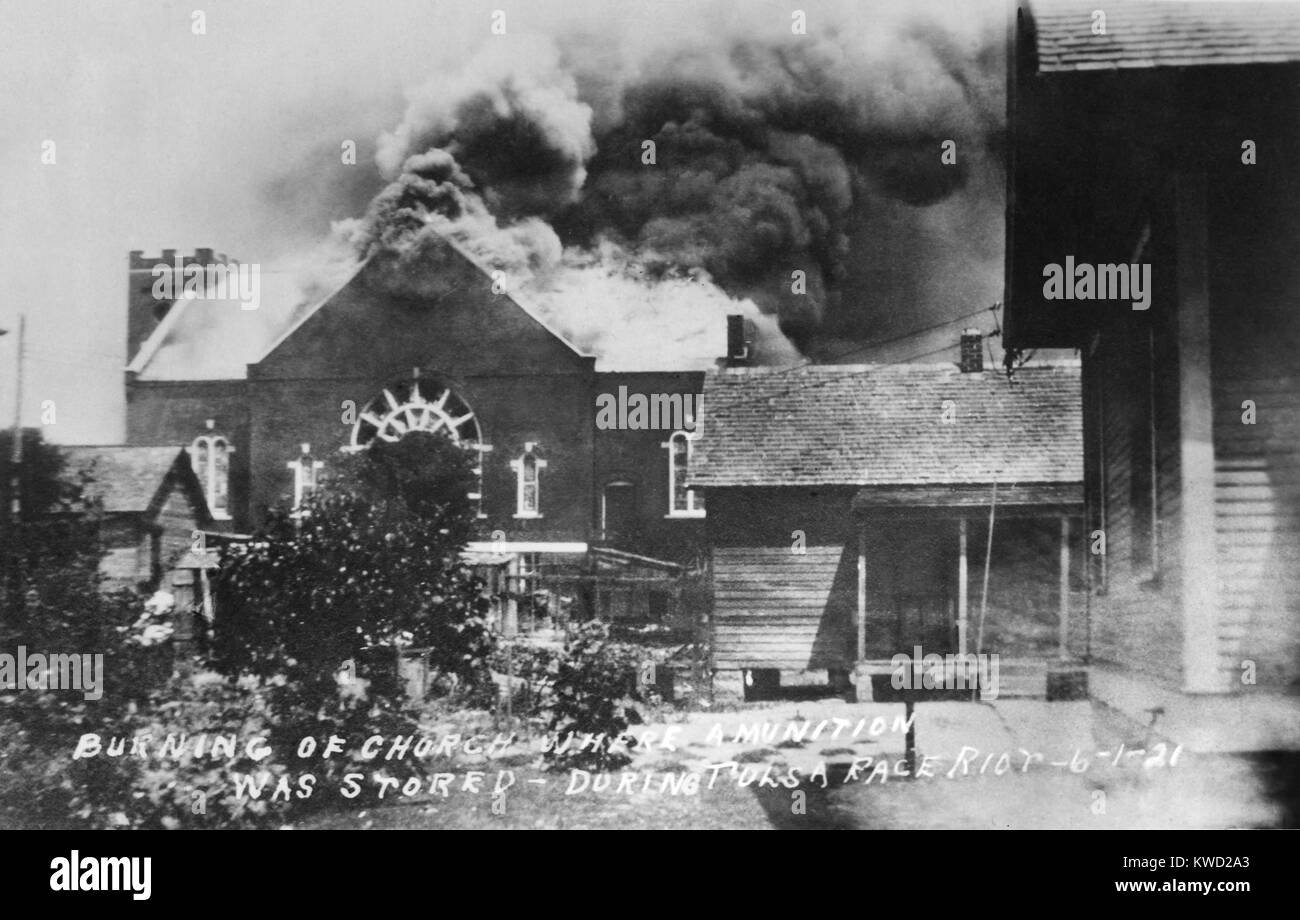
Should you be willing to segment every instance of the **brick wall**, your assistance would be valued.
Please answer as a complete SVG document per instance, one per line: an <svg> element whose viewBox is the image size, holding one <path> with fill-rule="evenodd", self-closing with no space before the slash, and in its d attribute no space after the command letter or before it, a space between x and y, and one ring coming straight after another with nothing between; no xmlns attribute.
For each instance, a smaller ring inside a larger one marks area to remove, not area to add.
<svg viewBox="0 0 1300 920"><path fill-rule="evenodd" d="M170 445L188 448L196 437L208 434L224 436L235 448L230 460L229 502L232 520L211 522L213 529L246 532L253 522L246 513L250 494L249 401L247 384L243 381L189 381L161 382L136 380L127 383L127 444L135 446ZM214 427L210 430L205 426L208 419L214 420Z"/></svg>
<svg viewBox="0 0 1300 920"><path fill-rule="evenodd" d="M426 398L448 386L474 410L485 444L482 537L501 531L512 541L599 541L600 497L605 483L619 478L635 482L639 540L633 550L670 559L690 559L701 542L704 523L698 519L669 517L667 431L596 431L595 396L624 385L637 392L699 394L703 373L595 374L593 358L581 354L504 294L491 292L491 279L457 253L442 253L439 280L450 293L432 303L396 295L379 268L366 268L258 364L251 367L248 381L128 381L128 444L190 444L214 420L213 431L232 442L229 528L244 533L256 527L266 508L292 499L293 473L286 465L301 455L300 444L309 442L314 457L325 461L352 441L352 419L387 389L410 383L417 368ZM516 474L511 465L530 442L547 464L541 475L541 518L516 517Z"/></svg>
<svg viewBox="0 0 1300 920"><path fill-rule="evenodd" d="M625 481L634 483L636 508L640 523L638 542L643 553L672 560L688 560L702 548L705 524L701 518L670 517L669 451L664 445L672 434L671 430L595 430L596 514L599 515L600 490L609 482ZM603 373L596 375L595 392L618 396L620 386L627 386L627 393L699 395L703 388L703 372L664 372L660 373ZM596 410L593 396L589 411L594 415Z"/></svg>

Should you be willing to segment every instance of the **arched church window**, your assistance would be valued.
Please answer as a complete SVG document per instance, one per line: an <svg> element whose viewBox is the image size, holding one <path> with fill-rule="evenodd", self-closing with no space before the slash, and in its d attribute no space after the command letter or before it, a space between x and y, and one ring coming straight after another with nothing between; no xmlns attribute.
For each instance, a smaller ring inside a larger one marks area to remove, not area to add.
<svg viewBox="0 0 1300 920"><path fill-rule="evenodd" d="M540 472L548 463L538 455L536 443L528 442L525 446L525 452L518 458L510 462L516 474L517 488L515 518L534 518L541 517L540 496L541 481Z"/></svg>
<svg viewBox="0 0 1300 920"><path fill-rule="evenodd" d="M351 449L361 450L377 439L395 442L414 431L444 434L454 442L478 452L478 464L474 470L480 486L470 496L479 506L479 517L484 517L481 510L484 454L492 449L483 442L477 417L468 404L451 389L429 381L416 380L409 383L390 387L364 407L353 427L351 435Z"/></svg>
<svg viewBox="0 0 1300 920"><path fill-rule="evenodd" d="M353 427L351 442L353 447L365 447L377 437L393 443L411 431L442 432L458 443L473 446L480 442L480 429L473 410L450 389L421 381L416 381L406 386L396 386L386 389L363 409Z"/></svg>
<svg viewBox="0 0 1300 920"><path fill-rule="evenodd" d="M191 464L202 488L211 514L216 519L226 519L230 518L228 496L229 474L229 456L233 451L226 438L219 435L201 435L195 439L190 448Z"/></svg>
<svg viewBox="0 0 1300 920"><path fill-rule="evenodd" d="M679 431L672 434L664 446L668 447L669 463L669 496L670 500L669 517L702 517L705 512L703 492L687 488L689 466L695 435L684 431Z"/></svg>

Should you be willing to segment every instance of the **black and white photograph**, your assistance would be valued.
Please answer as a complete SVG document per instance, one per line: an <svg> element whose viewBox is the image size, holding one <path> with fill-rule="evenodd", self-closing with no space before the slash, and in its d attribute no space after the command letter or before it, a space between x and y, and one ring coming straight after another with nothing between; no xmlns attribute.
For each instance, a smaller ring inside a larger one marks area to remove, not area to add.
<svg viewBox="0 0 1300 920"><path fill-rule="evenodd" d="M815 830L1196 832L1300 827L1300 0L192 0L3 0L0 30L0 830L31 832L125 830ZM1141 845L1141 834L1088 871L1092 888L1232 897L1251 890L1248 845ZM149 859L111 861L139 838L80 833L80 850L52 843L33 888L150 899Z"/></svg>

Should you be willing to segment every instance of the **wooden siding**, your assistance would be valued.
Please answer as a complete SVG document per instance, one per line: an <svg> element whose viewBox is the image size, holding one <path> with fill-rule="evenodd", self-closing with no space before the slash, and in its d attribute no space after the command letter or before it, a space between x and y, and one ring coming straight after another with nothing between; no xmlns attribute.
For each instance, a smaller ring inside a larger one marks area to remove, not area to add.
<svg viewBox="0 0 1300 920"><path fill-rule="evenodd" d="M849 667L856 657L857 535L849 506L855 490L759 489L714 488L710 494L709 528L713 547L713 666L720 669L771 668L795 670ZM938 654L956 651L957 520L934 509L872 509L865 514L867 599L865 645L867 659L886 659L919 645ZM1056 655L1059 519L1039 521L1008 517L995 526L985 650L1005 655ZM970 641L975 641L986 535L986 513L974 512L969 525ZM1086 634L1082 594L1075 594L1074 631ZM1075 570L1082 588L1081 531L1074 526ZM801 530L806 541L803 554L793 551L792 530Z"/></svg>
<svg viewBox="0 0 1300 920"><path fill-rule="evenodd" d="M1012 79L1013 164L1009 190L1006 343L1014 348L1079 345L1084 357L1089 528L1106 531L1108 556L1094 565L1090 623L1093 657L1128 668L1134 677L1205 691L1293 690L1300 679L1300 292L1300 173L1294 167L1300 152L1300 68L1273 66L1133 69L1057 78ZM1145 315L1121 304L1052 302L1042 298L1042 268L1070 252L1078 262L1151 262L1154 317L1166 310L1174 320L1157 326L1157 394L1178 379L1197 404L1179 399L1157 416L1156 488L1161 522L1159 580L1145 579L1132 563L1131 403L1146 392L1133 371L1134 330ZM1204 204L1204 226L1183 227L1181 254L1170 236L1171 209L1186 222ZM1175 209L1179 187L1203 187L1204 200ZM1246 139L1271 156L1243 162L1238 152ZM1213 409L1200 405L1200 372L1208 370ZM1203 307L1209 304L1209 359L1202 357ZM1256 423L1242 424L1243 400L1256 402ZM1255 664L1257 684L1243 684L1244 662ZM1133 254L1146 226L1152 231L1146 253ZM1182 551L1187 572L1169 567ZM1201 494L1208 472L1212 497ZM1178 355L1179 334L1190 350Z"/></svg>
<svg viewBox="0 0 1300 920"><path fill-rule="evenodd" d="M748 489L710 489L707 525L713 568L713 664L722 669L765 667L798 670L846 666L852 660L856 603L856 539L850 507L855 490L818 488ZM803 539L804 554L794 552L796 537Z"/></svg>
<svg viewBox="0 0 1300 920"><path fill-rule="evenodd" d="M1218 380L1215 389L1216 491L1216 530L1222 603L1219 627L1220 666L1233 689L1278 689L1296 680L1300 649L1300 377L1270 377L1262 373L1252 378ZM1256 424L1243 424L1242 402L1248 399L1256 404ZM1243 683L1244 662L1255 662L1256 684Z"/></svg>
<svg viewBox="0 0 1300 920"><path fill-rule="evenodd" d="M1244 661L1255 661L1257 686L1276 689L1296 679L1300 647L1296 621L1300 618L1300 456L1299 381L1291 379L1289 390L1268 394L1264 388L1270 381L1226 381L1216 389L1216 530L1222 603L1219 626L1220 666L1233 687L1251 688L1241 682ZM1259 413L1265 417L1255 425L1290 439L1289 444L1245 433L1251 430L1241 423L1240 393L1252 392Z"/></svg>
<svg viewBox="0 0 1300 920"><path fill-rule="evenodd" d="M1119 310L1097 326L1097 336L1085 360L1085 416L1090 421L1085 448L1085 478L1091 481L1088 498L1091 528L1104 530L1106 550L1104 564L1097 564L1085 637L1072 630L1071 652L1129 668L1173 687L1180 684L1182 631L1178 554L1180 489L1176 337L1172 329L1170 301L1158 295L1171 288L1160 283L1172 261L1167 227L1157 224L1152 236L1153 287L1158 294L1149 312ZM1136 525L1133 483L1133 458L1149 453L1133 440L1148 399L1155 431L1154 468L1156 550L1153 567L1135 562Z"/></svg>
<svg viewBox="0 0 1300 920"><path fill-rule="evenodd" d="M1226 691L1279 689L1297 679L1300 659L1300 338L1295 301L1298 272L1289 267L1290 280L1260 266L1261 257L1273 266L1286 264L1274 239L1299 241L1293 217L1268 219L1250 189L1231 183L1217 186L1218 206L1212 213L1212 298L1216 562L1218 569L1217 688ZM1100 337L1085 359L1086 470L1090 527L1104 529L1108 548L1104 566L1094 567L1096 593L1090 600L1091 655L1172 685L1180 685L1181 581L1176 549L1182 534L1177 391L1177 334L1162 312L1160 273L1172 260L1161 238L1152 237L1157 299L1151 313L1154 324L1158 579L1133 567L1132 441L1135 400L1145 398L1142 315L1112 317L1099 325ZM1243 400L1256 403L1256 424L1243 424ZM1245 661L1255 662L1257 684L1241 683Z"/></svg>
<svg viewBox="0 0 1300 920"><path fill-rule="evenodd" d="M165 571L191 548L193 532L208 525L198 514L193 502L182 487L173 478L169 483L169 491L153 523L160 531L160 554L159 563Z"/></svg>
<svg viewBox="0 0 1300 920"><path fill-rule="evenodd" d="M1213 185L1210 204L1213 260L1212 293L1214 440L1216 463L1215 524L1221 603L1218 631L1220 668L1226 685L1240 692L1281 690L1300 681L1300 266L1295 257L1300 248L1300 180L1293 168L1279 163L1271 171L1229 170ZM1245 400L1255 403L1255 424L1243 421ZM1254 663L1256 683L1245 683L1250 661Z"/></svg>
<svg viewBox="0 0 1300 920"><path fill-rule="evenodd" d="M721 668L776 667L790 669L814 669L849 666L851 633L853 594L846 592L842 568L852 572L851 586L856 590L856 552L846 553L844 546L808 546L803 554L796 554L788 547L721 547L714 552L714 666Z"/></svg>

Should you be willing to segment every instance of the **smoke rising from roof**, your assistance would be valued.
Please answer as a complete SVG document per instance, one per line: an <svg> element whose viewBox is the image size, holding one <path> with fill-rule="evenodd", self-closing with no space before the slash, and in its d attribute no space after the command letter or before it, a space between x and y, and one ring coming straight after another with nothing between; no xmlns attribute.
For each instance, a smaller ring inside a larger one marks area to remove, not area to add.
<svg viewBox="0 0 1300 920"><path fill-rule="evenodd" d="M716 357L725 313L740 311L760 320L759 354L782 363L826 335L855 337L892 324L862 296L862 267L854 265L855 234L911 239L903 257L916 264L888 271L902 283L873 303L925 313L936 269L990 262L986 241L933 240L926 211L966 192L972 170L984 173L970 195L984 198L1002 137L1001 19L995 14L940 18L931 6L872 5L869 18L848 5L813 17L804 36L766 26L760 34L749 17L713 18L689 34L592 24L486 44L457 73L437 73L411 91L402 121L379 138L374 161L388 182L361 217L336 223L336 234L359 260L386 250L408 291L437 281L421 277L421 236L444 235L505 279L508 290L530 301L572 339L601 353L629 337L675 367L701 333ZM943 141L957 142L956 164L940 162ZM864 249L898 258L897 248L871 240Z"/></svg>

